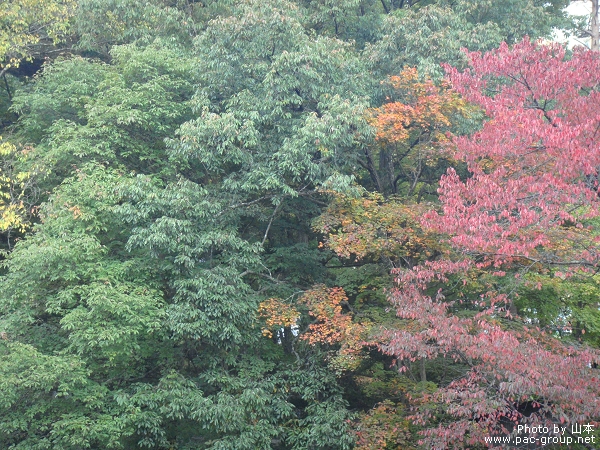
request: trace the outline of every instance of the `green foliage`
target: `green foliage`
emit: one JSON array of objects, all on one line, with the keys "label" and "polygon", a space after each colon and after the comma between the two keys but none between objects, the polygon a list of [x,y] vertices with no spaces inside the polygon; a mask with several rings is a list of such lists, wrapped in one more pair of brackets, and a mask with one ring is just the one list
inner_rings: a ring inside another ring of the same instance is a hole
[{"label": "green foliage", "polygon": [[116,439],[123,431],[124,426],[123,422],[110,415],[111,403],[106,397],[106,389],[88,378],[89,372],[78,358],[71,356],[51,356],[40,352],[30,345],[2,340],[0,344],[0,373],[2,381],[0,385],[0,408],[2,412],[2,421],[0,425],[0,443],[4,448],[27,449],[42,449],[59,448],[64,449],[93,448],[100,445],[104,448],[123,448]]},{"label": "green foliage", "polygon": [[516,302],[516,306],[520,313],[534,321],[541,328],[554,335],[567,340],[573,339],[596,347],[600,346],[600,312],[597,299],[600,294],[600,280],[598,276],[588,276],[572,277],[565,279],[563,274],[534,275],[528,275],[528,283],[521,289],[520,294]]},{"label": "green foliage", "polygon": [[[98,55],[105,58],[110,56],[112,47],[117,45],[128,44],[138,41],[150,42],[159,37],[164,37],[170,41],[185,45],[190,43],[191,37],[195,32],[194,12],[196,8],[193,3],[184,2],[177,2],[177,7],[171,2],[160,0],[153,0],[140,3],[133,0],[79,0],[77,12],[74,18],[74,27],[79,37],[77,47],[85,52]],[[181,7],[188,3],[188,7]]]},{"label": "green foliage", "polygon": [[[374,436],[388,445],[413,445],[407,424],[408,404],[465,370],[460,363],[439,358],[423,366],[430,382],[417,382],[420,361],[408,365],[404,375],[396,363],[361,341],[366,325],[398,326],[399,321],[384,300],[393,279],[388,269],[422,259],[440,243],[422,237],[414,225],[420,209],[399,198],[370,197],[361,159],[374,147],[375,132],[366,116],[389,92],[379,82],[410,64],[435,77],[441,62],[461,64],[460,47],[483,50],[522,35],[543,36],[561,21],[563,0],[547,2],[488,1],[270,0],[149,0],[80,0],[73,2],[22,0],[0,13],[0,55],[4,89],[0,102],[2,141],[0,232],[7,238],[0,281],[0,447],[10,449],[208,449],[342,450],[354,448],[357,435],[350,430],[360,416],[364,439]],[[563,336],[598,345],[597,279],[566,280],[547,274],[541,290],[523,289],[518,307],[544,327],[572,326]],[[333,319],[340,321],[360,358],[338,370],[331,360],[348,342],[312,345],[301,337],[317,320],[298,299],[315,286],[340,294]],[[275,297],[298,313],[283,326],[273,325],[270,338],[262,335],[258,306]],[[335,255],[318,244],[327,240],[312,227],[325,217],[347,251]],[[42,70],[31,79],[3,70],[35,56],[47,58]],[[449,121],[442,131],[460,132],[473,127],[479,116]],[[462,287],[468,294],[499,280],[474,277]],[[359,242],[364,261],[343,259]],[[55,53],[57,43],[68,38],[69,52]],[[370,345],[382,334],[373,326]],[[332,201],[342,192],[346,203]],[[456,289],[447,295],[460,299]]]},{"label": "green foliage", "polygon": [[166,160],[164,140],[181,123],[190,116],[194,60],[180,48],[161,41],[156,41],[147,47],[129,46],[115,47],[112,52],[113,62],[109,65],[76,57],[59,61],[45,68],[38,82],[30,89],[15,96],[13,109],[21,115],[19,131],[23,140],[36,143],[36,152],[41,163],[52,172],[48,181],[53,186],[72,173],[74,167],[93,161],[130,171],[159,174],[172,171]]},{"label": "green foliage", "polygon": [[297,18],[298,10],[294,5],[283,2],[267,5],[259,2],[241,4],[239,15],[216,19],[196,40],[200,66],[200,88],[197,93],[198,118],[185,124],[179,131],[180,139],[170,144],[175,154],[199,161],[211,174],[218,174],[226,190],[241,195],[269,192],[276,195],[297,196],[297,189],[322,184],[352,163],[354,151],[370,133],[363,116],[365,102],[360,99],[360,81],[364,67],[348,45],[335,39],[323,37],[311,38]]},{"label": "green foliage", "polygon": [[[32,236],[18,243],[5,265],[8,272],[3,281],[1,329],[9,342],[21,342],[49,358],[70,358],[84,369],[81,389],[102,385],[102,395],[92,407],[85,402],[70,406],[68,421],[62,411],[47,409],[42,429],[51,431],[57,443],[92,447],[207,448],[349,448],[353,440],[346,430],[347,409],[334,375],[321,368],[319,376],[312,372],[321,363],[308,346],[294,357],[262,337],[254,319],[263,288],[273,285],[266,263],[286,276],[292,286],[320,276],[309,266],[304,276],[292,275],[280,265],[284,231],[289,225],[310,234],[309,221],[299,211],[314,208],[315,187],[339,173],[359,138],[358,127],[366,127],[360,107],[355,105],[348,82],[360,76],[357,59],[347,65],[350,47],[336,40],[310,37],[298,23],[265,7],[261,14],[272,22],[272,42],[288,42],[289,49],[272,62],[264,49],[264,21],[247,8],[235,17],[213,21],[197,42],[210,37],[217,41],[208,47],[197,43],[193,52],[163,40],[112,47],[110,64],[77,57],[61,60],[46,68],[35,84],[15,96],[14,109],[20,113],[19,138],[35,143],[34,160],[50,170],[44,186],[50,192]],[[242,33],[256,33],[244,51],[241,66],[253,74],[263,73],[258,92],[232,83],[232,92],[216,89],[228,75],[230,22]],[[11,431],[4,435],[8,444],[27,446],[38,438],[30,430],[20,434]],[[320,159],[305,150],[319,137],[330,154]],[[77,429],[103,430],[107,421],[114,427],[85,439]],[[51,398],[40,398],[33,407],[51,408]],[[30,405],[23,404],[22,415],[33,415]],[[58,444],[44,441],[39,448],[57,448]],[[319,264],[315,247],[305,250]],[[163,143],[179,127],[179,138]],[[295,71],[300,61],[306,65],[304,73]],[[268,238],[267,222],[274,227],[272,238]],[[263,248],[268,244],[270,256],[263,259]],[[32,417],[31,429],[43,424]]]},{"label": "green foliage", "polygon": [[370,42],[374,39],[384,17],[382,5],[379,1],[371,0],[346,0],[342,1],[322,0],[302,0],[296,2],[301,9],[303,17],[308,27],[315,30],[320,34],[337,37],[355,43],[360,49],[366,42]]},{"label": "green foliage", "polygon": [[[151,258],[158,259],[157,266],[168,281],[173,302],[167,309],[166,322],[176,337],[198,340],[202,339],[216,345],[227,342],[240,344],[246,339],[240,328],[249,327],[257,304],[239,273],[258,265],[259,246],[240,239],[235,230],[235,213],[217,200],[212,200],[205,189],[190,181],[182,181],[168,185],[165,189],[152,189],[150,178],[139,178],[125,193],[133,202],[122,206],[120,211],[135,227],[128,243],[128,248],[137,249]],[[237,302],[238,296],[249,296],[245,302]]]},{"label": "green foliage", "polygon": [[439,78],[443,73],[440,64],[445,63],[460,67],[467,61],[461,49],[466,48],[472,51],[485,51],[497,47],[501,42],[516,43],[526,34],[533,39],[549,36],[554,28],[567,28],[573,25],[566,18],[562,8],[570,2],[562,0],[549,2],[510,0],[499,1],[483,0],[460,0],[455,2],[439,1],[422,7],[398,10],[386,18],[381,29],[381,36],[372,44],[367,47],[366,51],[380,78],[397,73],[403,66],[413,66],[418,68],[420,73]]}]

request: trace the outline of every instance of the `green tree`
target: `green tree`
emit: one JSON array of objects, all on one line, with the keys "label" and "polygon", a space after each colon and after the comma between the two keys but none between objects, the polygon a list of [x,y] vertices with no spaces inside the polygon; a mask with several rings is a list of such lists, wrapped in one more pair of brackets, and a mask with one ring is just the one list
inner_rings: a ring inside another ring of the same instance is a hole
[{"label": "green tree", "polygon": [[434,2],[418,2],[412,7],[398,9],[386,17],[380,30],[380,36],[365,49],[380,79],[395,74],[404,66],[418,67],[420,73],[439,78],[443,73],[439,63],[446,63],[456,66],[465,66],[466,60],[461,48],[466,48],[472,51],[486,51],[496,47],[504,41],[510,44],[520,41],[523,36],[527,35],[532,39],[549,37],[554,27],[566,29],[573,27],[573,22],[568,20],[563,9],[568,5],[569,0],[556,0],[549,2],[534,0],[521,1],[517,0],[492,1],[488,0],[460,0],[453,2],[443,0]]},{"label": "green tree", "polygon": [[176,41],[180,44],[189,44],[196,31],[198,21],[201,25],[203,17],[199,13],[202,4],[198,2],[154,0],[147,1],[142,3],[131,0],[77,0],[78,9],[73,19],[73,29],[77,33],[78,39],[76,47],[87,54],[99,56],[109,60],[112,47],[116,45],[130,44],[141,41],[148,43],[159,37],[166,38],[172,42]]},{"label": "green tree", "polygon": [[[300,210],[320,198],[316,190],[321,185],[345,187],[351,182],[340,173],[352,164],[351,154],[369,129],[355,94],[362,67],[348,45],[334,39],[312,37],[293,16],[294,6],[283,3],[276,9],[257,4],[242,6],[236,15],[215,20],[198,38],[193,52],[163,40],[112,47],[110,64],[73,57],[48,66],[39,81],[15,98],[15,108],[20,114],[19,138],[35,143],[35,159],[49,169],[43,188],[51,192],[41,209],[41,220],[30,237],[18,243],[6,262],[0,324],[8,373],[18,369],[29,374],[25,381],[10,376],[3,390],[8,399],[0,433],[2,446],[20,448],[265,448],[350,448],[352,441],[346,422],[349,415],[334,373],[330,372],[317,350],[299,341],[291,351],[263,337],[256,319],[257,306],[270,292],[288,292],[309,281],[310,276],[278,280],[267,264],[276,264],[284,245],[280,216],[296,228],[296,243],[308,251],[309,220]],[[72,376],[60,385],[63,369],[73,366]],[[32,392],[35,400],[23,401]]]}]

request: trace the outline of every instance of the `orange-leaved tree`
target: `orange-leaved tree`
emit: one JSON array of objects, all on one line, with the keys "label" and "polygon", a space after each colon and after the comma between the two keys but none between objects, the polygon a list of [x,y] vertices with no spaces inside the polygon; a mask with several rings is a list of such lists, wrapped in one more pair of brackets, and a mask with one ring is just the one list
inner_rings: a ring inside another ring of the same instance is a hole
[{"label": "orange-leaved tree", "polygon": [[[306,342],[311,345],[323,345],[328,353],[328,364],[339,373],[356,367],[360,362],[362,351],[368,332],[368,324],[354,321],[352,312],[343,309],[348,306],[348,299],[343,289],[339,287],[329,288],[323,285],[317,285],[306,291],[300,298],[297,305],[290,304],[278,299],[268,299],[259,305],[259,316],[264,322],[263,335],[276,339],[288,350],[293,351],[293,341],[297,338]],[[308,325],[303,330],[299,328],[302,323],[300,309],[306,307],[308,319]]]},{"label": "orange-leaved tree", "polygon": [[433,186],[439,177],[440,154],[448,141],[453,127],[456,122],[470,116],[475,111],[445,82],[437,84],[429,79],[421,80],[418,71],[413,68],[406,68],[397,76],[391,77],[383,83],[389,94],[385,103],[381,107],[370,110],[369,122],[375,129],[376,145],[365,149],[364,159],[358,161],[368,171],[374,188],[381,193],[388,194],[404,193],[410,195],[418,191],[422,195],[426,192],[420,192],[424,185]]}]

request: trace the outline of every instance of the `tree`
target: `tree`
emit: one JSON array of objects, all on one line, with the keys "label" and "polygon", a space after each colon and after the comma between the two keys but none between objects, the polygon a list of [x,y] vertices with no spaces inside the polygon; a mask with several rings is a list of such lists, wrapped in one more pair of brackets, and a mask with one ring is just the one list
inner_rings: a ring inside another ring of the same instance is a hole
[{"label": "tree", "polygon": [[596,51],[600,50],[600,29],[599,25],[598,18],[599,9],[598,0],[592,0],[592,9],[590,17],[590,25],[591,43],[590,48],[592,51]]},{"label": "tree", "polygon": [[417,199],[421,199],[426,190],[433,191],[430,186],[437,182],[441,170],[445,165],[443,148],[445,143],[451,135],[450,130],[455,128],[458,122],[467,122],[469,117],[473,115],[464,101],[444,83],[437,85],[430,79],[420,80],[417,69],[405,68],[400,74],[389,78],[390,95],[382,106],[371,110],[372,117],[370,121],[376,131],[376,145],[364,148],[365,157],[358,161],[368,172],[376,190],[387,195],[403,193],[410,198],[418,190]]},{"label": "tree", "polygon": [[[568,0],[541,1],[537,0],[504,0],[500,1],[478,0],[459,0],[451,2],[445,1],[406,2],[405,8],[399,9],[385,18],[382,25],[379,38],[364,49],[374,65],[374,69],[381,79],[398,72],[399,68],[406,66],[417,67],[420,73],[439,79],[443,74],[440,63],[463,67],[467,61],[460,48],[467,48],[472,51],[486,51],[495,48],[502,42],[516,43],[526,34],[533,39],[550,36],[553,28],[568,29],[575,25],[567,18],[564,8],[569,4]],[[408,7],[408,2],[415,5]]]},{"label": "tree", "polygon": [[78,0],[76,13],[73,18],[73,30],[78,35],[77,48],[81,51],[108,59],[113,46],[141,42],[148,43],[158,38],[168,39],[172,42],[176,41],[181,45],[189,46],[198,29],[203,26],[203,19],[197,11],[205,9],[200,2],[169,2],[162,0],[151,0],[142,4],[131,0]]},{"label": "tree", "polygon": [[[257,2],[240,4],[232,13],[212,21],[197,39],[194,48],[164,38],[112,47],[107,63],[72,56],[47,66],[32,86],[15,96],[15,107],[21,115],[17,136],[36,145],[31,156],[50,171],[42,187],[47,192],[35,232],[18,243],[8,258],[2,283],[0,333],[3,378],[0,446],[20,448],[141,448],[297,448],[348,449],[353,441],[347,420],[351,417],[342,390],[321,349],[302,340],[292,351],[263,336],[257,322],[259,303],[276,296],[285,298],[322,280],[314,267],[296,269],[292,277],[278,262],[282,254],[310,255],[296,264],[320,263],[315,241],[312,249],[310,219],[319,212],[320,186],[343,188],[352,185],[352,177],[342,175],[368,127],[354,85],[362,74],[361,65],[349,45],[332,38],[314,37],[297,19],[295,6],[285,2],[267,5]],[[346,326],[347,319],[334,307],[333,319]],[[73,367],[73,375],[60,382],[67,367]]]},{"label": "tree", "polygon": [[49,173],[43,188],[50,190],[75,173],[74,169],[92,161],[139,173],[167,173],[173,170],[165,161],[165,138],[173,133],[179,124],[191,117],[190,99],[193,94],[194,75],[190,73],[195,60],[180,45],[158,40],[146,46],[133,44],[113,48],[111,65],[79,57],[60,59],[53,64],[45,67],[38,82],[15,96],[12,108],[21,115],[17,132],[17,138],[34,145],[33,153]]},{"label": "tree", "polygon": [[4,76],[7,70],[13,67],[18,67],[21,61],[40,55],[39,46],[51,46],[61,41],[67,36],[69,28],[69,20],[74,14],[75,4],[74,0],[20,0],[16,1],[4,2],[0,14],[0,75]]},{"label": "tree", "polygon": [[29,148],[18,149],[14,144],[4,141],[0,139],[0,231],[6,235],[6,250],[11,251],[16,236],[21,235],[31,227],[39,196],[39,179],[42,174],[42,169],[34,165],[28,170],[24,168],[28,155],[33,150]]},{"label": "tree", "polygon": [[[422,224],[432,231],[446,234],[452,250],[442,257],[398,272],[398,287],[390,296],[400,317],[413,322],[414,331],[401,330],[391,333],[383,349],[401,359],[446,357],[464,362],[466,369],[464,375],[438,390],[429,400],[444,406],[439,410],[426,403],[415,419],[431,425],[424,437],[434,447],[485,445],[483,437],[511,432],[520,424],[574,423],[595,420],[600,414],[598,372],[599,351],[584,347],[574,347],[541,329],[529,326],[528,310],[517,311],[514,303],[515,285],[532,274],[576,280],[597,269],[599,261],[594,217],[598,216],[598,168],[600,156],[594,138],[600,116],[598,108],[598,53],[578,50],[569,59],[561,46],[524,41],[511,48],[505,44],[489,54],[467,53],[471,66],[463,72],[448,67],[450,82],[465,98],[482,108],[488,118],[481,130],[471,136],[455,138],[456,157],[466,162],[471,175],[463,182],[452,168],[440,181],[440,212],[427,213]],[[543,280],[538,278],[530,289],[543,288]]]},{"label": "tree", "polygon": [[[416,362],[401,361],[402,347],[384,355],[375,346],[386,342],[375,324],[407,336],[427,330],[425,322],[396,316],[384,293],[394,284],[389,268],[414,268],[446,258],[445,272],[468,257],[434,226],[435,216],[423,221],[441,174],[452,161],[448,143],[480,120],[449,85],[439,82],[439,61],[467,63],[459,48],[485,49],[530,30],[533,36],[543,35],[560,20],[562,0],[541,1],[329,0],[145,0],[77,0],[67,12],[66,2],[12,1],[0,17],[25,18],[5,24],[5,47],[23,61],[61,51],[46,31],[56,24],[56,40],[68,39],[69,52],[46,60],[36,77],[11,76],[0,102],[4,138],[2,176],[2,226],[12,233],[0,274],[0,448],[78,450],[85,448],[336,450],[414,445],[415,426],[407,420],[410,403],[434,408],[436,383],[444,388],[457,371],[469,374],[468,360],[447,358],[430,362],[428,349],[407,355]],[[530,269],[522,285],[495,274],[477,261],[446,277],[461,286],[464,299],[515,286],[513,307],[541,326],[559,326],[564,340],[597,343],[594,278]],[[469,320],[480,306],[464,303],[447,310]],[[464,338],[483,324],[462,321]],[[594,229],[578,235],[580,246],[593,237]],[[443,313],[431,329],[445,330]],[[459,295],[440,284],[449,300]],[[549,295],[540,300],[538,282]],[[580,216],[585,227],[595,219]],[[555,253],[575,250],[554,246]],[[550,297],[559,307],[547,308]],[[420,67],[402,71],[404,64]]]},{"label": "tree", "polygon": [[[563,47],[552,45],[537,45],[526,40],[511,49],[504,44],[498,51],[484,55],[470,54],[471,69],[462,73],[449,68],[449,76],[454,86],[466,99],[479,105],[490,119],[480,131],[471,136],[456,139],[456,156],[466,161],[472,176],[463,183],[451,169],[441,180],[440,198],[444,215],[429,215],[431,225],[451,235],[452,242],[467,250],[475,251],[495,261],[520,258],[543,263],[593,267],[597,261],[597,251],[587,243],[595,238],[581,222],[597,215],[599,153],[595,149],[594,139],[599,113],[596,107],[598,79],[585,69],[599,65],[596,53],[578,50],[567,61]],[[558,244],[564,238],[574,244],[564,249]]]}]

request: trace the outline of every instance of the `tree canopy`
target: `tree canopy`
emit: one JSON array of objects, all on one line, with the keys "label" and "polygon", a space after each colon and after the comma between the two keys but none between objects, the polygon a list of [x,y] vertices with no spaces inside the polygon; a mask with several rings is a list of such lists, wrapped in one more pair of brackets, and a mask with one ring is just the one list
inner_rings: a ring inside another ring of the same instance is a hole
[{"label": "tree canopy", "polygon": [[486,437],[517,436],[519,426],[585,425],[599,428],[600,311],[598,307],[598,204],[600,155],[597,150],[599,54],[582,49],[569,50],[543,40],[556,28],[574,27],[563,11],[568,1],[297,0],[189,1],[22,0],[2,3],[0,20],[0,447],[10,449],[283,449],[492,448]]}]

